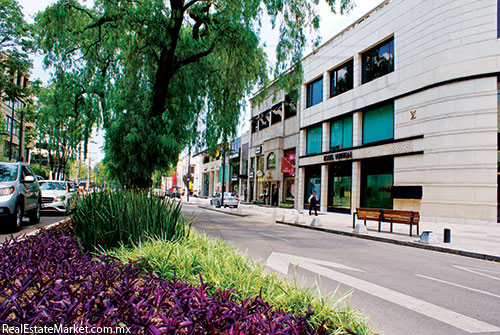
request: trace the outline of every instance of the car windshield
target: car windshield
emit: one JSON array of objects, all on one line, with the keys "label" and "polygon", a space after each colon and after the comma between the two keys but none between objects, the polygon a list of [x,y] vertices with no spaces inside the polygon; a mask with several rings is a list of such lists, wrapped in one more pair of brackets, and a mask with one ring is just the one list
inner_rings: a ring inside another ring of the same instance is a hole
[{"label": "car windshield", "polygon": [[233,197],[232,193],[224,193],[224,196],[227,197]]},{"label": "car windshield", "polygon": [[40,182],[40,189],[43,190],[65,190],[65,183],[63,182]]},{"label": "car windshield", "polygon": [[0,181],[15,181],[17,177],[17,165],[12,165],[0,164]]}]

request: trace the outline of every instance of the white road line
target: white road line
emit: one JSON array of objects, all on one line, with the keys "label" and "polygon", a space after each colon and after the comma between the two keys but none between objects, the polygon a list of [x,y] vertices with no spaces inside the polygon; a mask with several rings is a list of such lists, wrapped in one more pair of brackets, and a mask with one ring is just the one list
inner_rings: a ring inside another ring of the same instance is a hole
[{"label": "white road line", "polygon": [[454,265],[453,266],[455,267],[462,270],[476,274],[492,279],[499,281],[500,281],[500,278],[492,276],[476,271],[469,269],[465,267]]},{"label": "white road line", "polygon": [[315,260],[305,261],[301,261],[296,256],[276,253],[272,253],[270,257],[274,262],[268,262],[267,265],[287,274],[288,270],[288,262],[286,267],[282,264],[276,264],[276,269],[273,265],[279,260],[278,256],[283,259],[287,259],[289,263],[294,264],[302,268],[344,284],[357,290],[365,292],[408,309],[419,313],[470,333],[479,333],[500,332],[500,327],[495,326],[484,322],[413,297],[364,280],[329,269],[315,263]]},{"label": "white road line", "polygon": [[483,294],[498,298],[500,298],[500,295],[488,292],[473,288],[454,283],[443,280],[438,279],[436,278],[425,276],[426,275],[415,274],[416,276],[427,279],[443,283],[453,286],[454,286]]},{"label": "white road line", "polygon": [[276,236],[273,235],[260,232],[259,233],[260,235],[269,237],[277,239],[284,241],[289,242],[289,240]]}]

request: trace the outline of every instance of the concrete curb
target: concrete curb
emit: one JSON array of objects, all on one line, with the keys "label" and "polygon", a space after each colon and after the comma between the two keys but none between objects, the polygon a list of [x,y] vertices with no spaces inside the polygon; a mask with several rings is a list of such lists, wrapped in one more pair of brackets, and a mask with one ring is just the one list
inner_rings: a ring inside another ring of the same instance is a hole
[{"label": "concrete curb", "polygon": [[198,207],[204,209],[214,211],[225,214],[242,217],[246,217],[250,215],[248,214],[244,214],[228,212],[224,210],[218,209],[215,208],[202,205],[198,205]]},{"label": "concrete curb", "polygon": [[491,255],[472,252],[461,250],[442,247],[419,243],[403,241],[396,240],[387,238],[368,235],[358,234],[342,231],[326,228],[301,224],[286,222],[280,220],[276,220],[276,223],[288,225],[312,230],[316,230],[339,235],[352,237],[376,241],[417,248],[452,254],[473,258],[496,262],[500,262],[500,257]]}]

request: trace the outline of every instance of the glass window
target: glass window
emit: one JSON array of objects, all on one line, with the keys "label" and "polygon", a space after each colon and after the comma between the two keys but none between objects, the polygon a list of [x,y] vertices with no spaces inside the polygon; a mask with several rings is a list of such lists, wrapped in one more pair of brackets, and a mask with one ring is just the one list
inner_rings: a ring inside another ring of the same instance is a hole
[{"label": "glass window", "polygon": [[255,166],[255,157],[252,157],[251,159],[249,172],[254,172]]},{"label": "glass window", "polygon": [[340,94],[345,92],[353,88],[353,60],[351,60],[346,63],[335,69],[330,72],[330,98]]},{"label": "glass window", "polygon": [[252,119],[251,122],[251,132],[253,133],[257,132],[259,128],[258,127],[258,121],[256,119]]},{"label": "glass window", "polygon": [[352,163],[342,163],[330,164],[328,177],[329,181],[328,198],[328,210],[340,212],[349,212],[351,205],[351,189]]},{"label": "glass window", "polygon": [[243,175],[247,175],[248,171],[248,160],[244,160],[242,161],[241,174]]},{"label": "glass window", "polygon": [[384,42],[367,51],[362,54],[362,84],[366,83],[394,71],[394,39],[392,38]]},{"label": "glass window", "polygon": [[367,111],[363,113],[363,144],[365,144],[393,138],[393,118],[394,110],[392,102],[391,104],[380,107]]},{"label": "glass window", "polygon": [[267,160],[267,169],[275,169],[276,165],[276,156],[274,152],[272,152],[268,155]]},{"label": "glass window", "polygon": [[315,127],[314,127],[307,130],[307,144],[306,153],[307,155],[321,153],[322,149],[321,145],[322,139],[322,126],[320,125]]},{"label": "glass window", "polygon": [[296,115],[296,110],[295,103],[289,98],[285,101],[284,105],[285,109],[285,119],[292,117]]},{"label": "glass window", "polygon": [[259,130],[269,127],[270,123],[270,111],[266,111],[261,114],[259,120]]},{"label": "glass window", "polygon": [[361,199],[363,207],[374,208],[380,208],[393,209],[393,203],[391,195],[391,188],[393,184],[393,158],[373,159],[367,160],[362,162],[362,197]]},{"label": "glass window", "polygon": [[64,182],[40,182],[40,189],[43,190],[66,190],[66,186]]},{"label": "glass window", "polygon": [[315,190],[318,198],[321,196],[321,166],[317,165],[318,166],[310,166],[305,169],[305,175],[304,204],[308,206],[309,202],[308,202],[310,195],[312,195]]},{"label": "glass window", "polygon": [[335,150],[352,147],[352,115],[342,119],[334,121],[331,124],[330,132],[331,132],[330,146],[330,150]]},{"label": "glass window", "polygon": [[323,100],[323,86],[322,81],[323,83],[323,79],[322,77],[308,84],[307,85],[307,107],[310,107],[315,105],[319,103]]},{"label": "glass window", "polygon": [[284,180],[284,202],[291,203],[293,203],[295,198],[295,178],[293,177],[285,177]]},{"label": "glass window", "polygon": [[278,123],[282,121],[282,114],[281,103],[280,105],[271,110],[271,124],[273,124]]},{"label": "glass window", "polygon": [[257,171],[259,171],[263,172],[264,168],[264,156],[258,156],[257,159]]},{"label": "glass window", "polygon": [[16,165],[14,165],[0,164],[0,181],[15,181],[17,178],[18,169]]}]

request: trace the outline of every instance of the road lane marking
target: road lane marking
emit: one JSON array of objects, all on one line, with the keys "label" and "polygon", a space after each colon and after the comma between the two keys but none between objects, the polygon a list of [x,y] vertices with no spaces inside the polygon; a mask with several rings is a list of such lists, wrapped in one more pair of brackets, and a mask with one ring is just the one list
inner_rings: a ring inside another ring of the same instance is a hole
[{"label": "road lane marking", "polygon": [[439,279],[431,277],[425,276],[426,275],[415,274],[416,276],[427,279],[443,283],[472,291],[480,293],[498,298],[500,298],[500,295],[488,292],[473,288],[454,283]]},{"label": "road lane marking", "polygon": [[289,242],[289,240],[287,239],[282,238],[277,236],[265,233],[259,232],[260,235],[270,237],[276,239],[283,240],[281,241]]},{"label": "road lane marking", "polygon": [[476,274],[492,279],[499,281],[500,281],[500,278],[499,278],[492,276],[476,271],[469,269],[468,268],[456,265],[452,265],[455,267],[462,270]]},{"label": "road lane marking", "polygon": [[[288,274],[288,265],[293,264],[302,268],[333,280],[344,284],[353,288],[370,294],[398,305],[455,327],[470,333],[481,333],[496,332],[500,331],[499,327],[484,322],[413,297],[349,275],[323,267],[328,262],[297,256],[273,252],[267,260],[266,265],[284,274]],[[336,263],[344,268],[350,268],[351,267]]]}]

